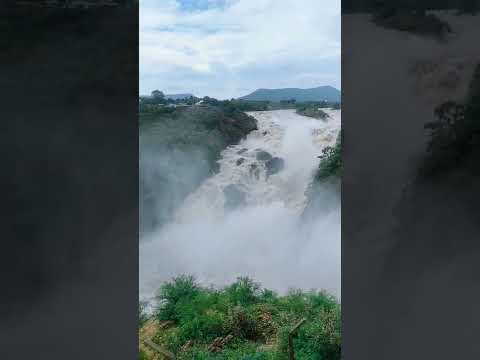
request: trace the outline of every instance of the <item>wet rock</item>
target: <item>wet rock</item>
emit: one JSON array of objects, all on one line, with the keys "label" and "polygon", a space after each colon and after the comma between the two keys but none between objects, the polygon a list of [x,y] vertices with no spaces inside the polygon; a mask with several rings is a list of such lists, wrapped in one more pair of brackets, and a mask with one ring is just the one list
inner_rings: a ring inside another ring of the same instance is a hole
[{"label": "wet rock", "polygon": [[225,198],[225,203],[224,208],[228,210],[234,209],[244,204],[245,202],[245,193],[238,188],[238,186],[232,184],[227,186],[226,186],[223,191]]},{"label": "wet rock", "polygon": [[236,153],[238,154],[242,154],[246,152],[247,151],[249,150],[245,148],[243,148]]},{"label": "wet rock", "polygon": [[260,170],[257,164],[251,164],[249,168],[250,174],[252,174],[258,181],[260,174]]},{"label": "wet rock", "polygon": [[259,150],[256,155],[256,159],[262,161],[268,161],[272,159],[272,155],[269,153],[263,150]]},{"label": "wet rock", "polygon": [[236,165],[238,166],[242,164],[245,160],[245,158],[240,158],[236,161]]},{"label": "wet rock", "polygon": [[281,158],[277,157],[273,157],[273,158],[267,161],[265,165],[267,170],[267,176],[273,175],[281,171],[284,167],[284,160]]}]

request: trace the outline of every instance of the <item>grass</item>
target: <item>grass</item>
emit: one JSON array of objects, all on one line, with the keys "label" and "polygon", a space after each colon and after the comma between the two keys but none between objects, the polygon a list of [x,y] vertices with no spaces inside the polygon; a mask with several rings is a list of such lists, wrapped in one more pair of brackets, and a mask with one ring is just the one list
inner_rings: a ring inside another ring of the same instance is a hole
[{"label": "grass", "polygon": [[296,359],[324,359],[333,360],[340,359],[340,306],[334,297],[324,292],[295,290],[281,296],[270,290],[262,288],[259,284],[248,278],[239,278],[229,286],[220,289],[201,286],[190,276],[180,276],[162,285],[157,294],[157,308],[149,320],[160,324],[152,337],[153,341],[165,349],[174,353],[178,359],[210,359],[275,360],[287,359],[288,333],[299,320],[305,318],[306,322],[299,330],[294,342]]}]

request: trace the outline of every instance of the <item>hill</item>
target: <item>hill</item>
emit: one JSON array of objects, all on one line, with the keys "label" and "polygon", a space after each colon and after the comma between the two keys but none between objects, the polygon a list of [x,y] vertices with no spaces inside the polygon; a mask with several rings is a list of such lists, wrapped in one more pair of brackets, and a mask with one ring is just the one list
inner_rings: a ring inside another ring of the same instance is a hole
[{"label": "hill", "polygon": [[265,101],[277,101],[293,99],[297,101],[324,101],[341,102],[341,92],[337,89],[331,86],[321,86],[319,87],[306,89],[294,88],[270,89],[260,89],[256,90],[252,93],[242,97],[240,99],[244,100]]}]

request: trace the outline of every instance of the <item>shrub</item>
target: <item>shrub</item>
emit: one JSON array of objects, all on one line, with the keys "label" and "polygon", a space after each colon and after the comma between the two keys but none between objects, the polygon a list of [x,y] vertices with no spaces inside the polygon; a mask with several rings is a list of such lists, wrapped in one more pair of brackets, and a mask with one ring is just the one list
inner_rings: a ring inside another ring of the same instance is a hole
[{"label": "shrub", "polygon": [[341,141],[342,133],[341,130],[333,147],[328,146],[323,149],[320,158],[321,160],[314,180],[323,180],[333,176],[337,177],[341,177],[342,168],[341,145]]},{"label": "shrub", "polygon": [[229,298],[231,302],[237,305],[248,305],[256,302],[259,300],[261,293],[260,285],[247,277],[240,277],[230,286],[226,289],[226,293]]},{"label": "shrub", "polygon": [[256,341],[262,336],[259,330],[257,320],[258,320],[254,313],[249,309],[240,306],[236,306],[231,313],[231,322],[230,326],[232,330],[232,334],[236,337]]},{"label": "shrub", "polygon": [[161,286],[156,298],[159,304],[157,311],[157,318],[160,320],[168,320],[175,321],[179,320],[179,314],[177,311],[177,304],[181,301],[187,302],[192,301],[199,292],[199,288],[193,276],[188,276],[182,275],[175,278],[170,282],[168,282]]},{"label": "shrub", "polygon": [[[294,341],[295,354],[297,359],[318,359],[335,360],[340,359],[341,349],[341,327],[340,308],[332,298],[324,293],[311,293],[309,294],[299,294],[291,295],[288,301],[291,310],[293,310],[298,320],[300,314],[307,318],[307,320],[304,325],[300,327]],[[281,328],[279,332],[279,347],[282,352],[286,353],[288,344],[288,335],[291,328],[290,324]]]},{"label": "shrub", "polygon": [[217,337],[223,336],[227,335],[227,330],[225,325],[226,321],[226,316],[218,311],[216,310],[210,309],[203,312],[197,313],[188,320],[183,320],[180,325],[180,338],[186,341],[190,340],[199,341],[211,341]]},{"label": "shrub", "polygon": [[138,359],[141,360],[149,360],[147,356],[143,350],[139,350]]},{"label": "shrub", "polygon": [[288,333],[300,319],[305,318],[306,322],[300,329],[294,342],[296,359],[319,359],[338,360],[340,352],[340,307],[334,297],[324,292],[292,290],[286,296],[279,296],[275,292],[261,288],[260,284],[247,277],[238,278],[234,283],[222,289],[216,289],[212,287],[203,287],[196,284],[192,276],[180,276],[160,287],[158,299],[163,302],[158,311],[162,318],[173,322],[161,327],[153,338],[154,342],[175,353],[178,359],[204,359],[213,360],[217,359],[260,360],[287,360]]}]

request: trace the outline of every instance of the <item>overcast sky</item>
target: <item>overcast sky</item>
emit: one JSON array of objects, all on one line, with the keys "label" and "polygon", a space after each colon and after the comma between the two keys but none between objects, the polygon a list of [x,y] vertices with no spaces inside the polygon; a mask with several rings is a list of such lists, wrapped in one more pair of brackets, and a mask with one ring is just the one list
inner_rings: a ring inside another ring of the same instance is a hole
[{"label": "overcast sky", "polygon": [[303,88],[330,85],[340,89],[340,0],[140,0],[140,94],[145,95],[156,89],[169,93],[192,93],[197,96],[209,96],[223,99],[245,95],[259,88],[299,87]]}]

